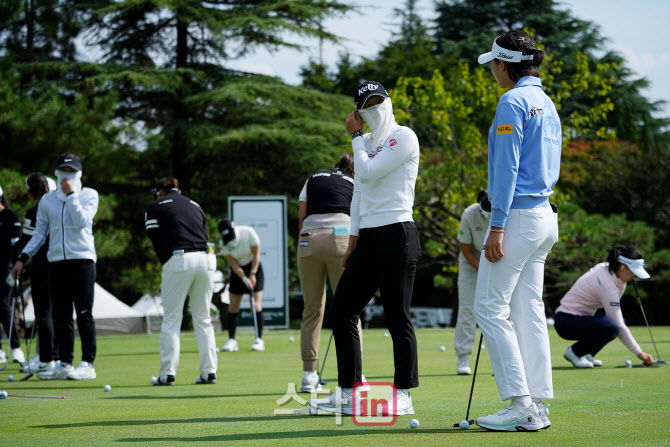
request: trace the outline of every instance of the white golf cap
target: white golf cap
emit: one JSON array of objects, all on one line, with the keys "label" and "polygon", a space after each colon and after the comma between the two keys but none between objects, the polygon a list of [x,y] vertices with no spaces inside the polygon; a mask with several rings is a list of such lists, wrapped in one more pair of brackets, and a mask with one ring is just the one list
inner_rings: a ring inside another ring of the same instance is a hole
[{"label": "white golf cap", "polygon": [[494,40],[491,51],[483,54],[479,56],[478,60],[479,64],[484,64],[489,62],[495,59],[499,59],[508,62],[512,62],[517,63],[526,60],[533,60],[534,55],[525,55],[520,51],[514,51],[505,49],[499,46]]},{"label": "white golf cap", "polygon": [[1,186],[0,188],[0,197],[4,196],[3,195],[3,190]]},{"label": "white golf cap", "polygon": [[649,274],[644,268],[644,259],[630,259],[623,256],[619,256],[618,259],[619,262],[626,265],[638,278],[642,279],[646,279],[651,278]]}]

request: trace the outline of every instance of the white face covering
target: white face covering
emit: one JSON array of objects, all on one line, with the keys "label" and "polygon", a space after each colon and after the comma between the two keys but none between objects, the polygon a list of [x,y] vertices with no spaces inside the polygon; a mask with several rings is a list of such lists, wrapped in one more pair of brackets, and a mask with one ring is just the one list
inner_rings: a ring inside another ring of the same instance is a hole
[{"label": "white face covering", "polygon": [[365,109],[359,109],[359,112],[362,118],[367,122],[371,132],[370,142],[373,148],[376,148],[383,143],[384,139],[389,135],[395,125],[396,125],[393,113],[393,107],[390,98],[385,98],[384,102],[375,106]]},{"label": "white face covering", "polygon": [[57,170],[53,173],[56,175],[57,190],[57,197],[62,201],[66,201],[67,196],[62,190],[61,181],[64,179],[69,179],[71,183],[74,190],[75,194],[77,194],[81,191],[82,187],[81,179],[82,175],[82,171],[72,172],[68,172]]}]

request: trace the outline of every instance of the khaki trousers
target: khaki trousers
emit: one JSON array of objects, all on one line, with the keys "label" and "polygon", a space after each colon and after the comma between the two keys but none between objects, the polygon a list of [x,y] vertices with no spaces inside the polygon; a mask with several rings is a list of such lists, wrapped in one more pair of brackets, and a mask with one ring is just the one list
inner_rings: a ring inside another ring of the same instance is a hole
[{"label": "khaki trousers", "polygon": [[[348,247],[348,236],[335,236],[331,227],[326,229],[306,230],[301,233],[298,246],[298,269],[304,300],[304,308],[301,326],[301,354],[304,371],[312,371],[316,370],[321,331],[325,311],[326,295],[326,278],[328,278],[334,293],[343,271],[342,258]],[[359,335],[362,339],[361,320],[358,323]]]}]

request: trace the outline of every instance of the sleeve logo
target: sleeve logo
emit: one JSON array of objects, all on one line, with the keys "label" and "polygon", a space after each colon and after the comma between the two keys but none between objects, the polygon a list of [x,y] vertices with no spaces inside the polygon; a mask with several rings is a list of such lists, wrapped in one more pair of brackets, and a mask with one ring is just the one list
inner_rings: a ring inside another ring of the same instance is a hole
[{"label": "sleeve logo", "polygon": [[506,134],[510,134],[510,136],[513,132],[513,125],[500,125],[497,127],[497,131],[496,134],[499,135]]},{"label": "sleeve logo", "polygon": [[389,146],[392,147],[396,145],[397,144],[397,140],[395,139],[391,139],[389,142]]}]

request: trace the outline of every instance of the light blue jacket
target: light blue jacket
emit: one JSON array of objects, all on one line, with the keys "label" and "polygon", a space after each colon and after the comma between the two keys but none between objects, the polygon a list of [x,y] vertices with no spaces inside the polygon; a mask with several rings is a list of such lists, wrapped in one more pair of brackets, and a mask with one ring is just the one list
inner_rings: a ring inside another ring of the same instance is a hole
[{"label": "light blue jacket", "polygon": [[504,227],[510,209],[525,209],[548,206],[548,199],[559,177],[562,137],[560,120],[553,102],[543,91],[540,78],[527,76],[520,79],[514,88],[505,93],[499,100],[494,121],[489,131],[488,148],[488,194],[492,205],[491,226]]},{"label": "light blue jacket", "polygon": [[38,209],[34,234],[22,252],[31,257],[37,252],[46,239],[47,234],[51,238],[47,258],[49,262],[56,262],[65,260],[84,259],[97,260],[92,229],[93,219],[97,211],[99,199],[97,191],[90,188],[82,188],[80,192],[68,195],[65,202],[60,200],[55,191],[45,194],[40,200]]}]

